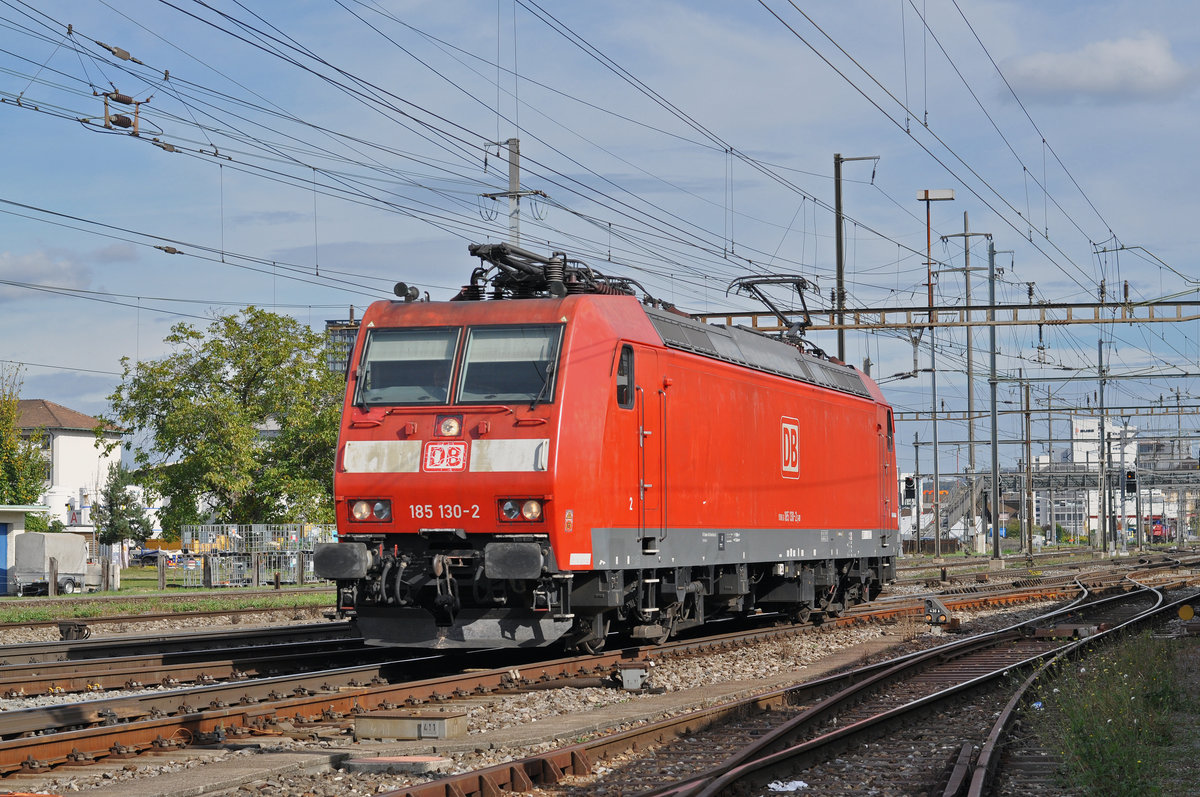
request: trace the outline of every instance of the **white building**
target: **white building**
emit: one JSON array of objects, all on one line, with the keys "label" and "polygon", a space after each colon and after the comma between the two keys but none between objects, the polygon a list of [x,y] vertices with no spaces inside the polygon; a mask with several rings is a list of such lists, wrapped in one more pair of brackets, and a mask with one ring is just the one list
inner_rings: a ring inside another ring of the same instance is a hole
[{"label": "white building", "polygon": [[[94,530],[90,515],[91,506],[107,481],[110,469],[119,463],[121,454],[119,445],[110,452],[96,446],[96,428],[104,424],[100,420],[46,400],[32,399],[18,401],[17,427],[23,437],[39,440],[46,462],[46,482],[40,503],[48,505],[50,518],[62,521],[70,531],[90,532]],[[122,435],[119,430],[108,425],[103,433],[105,442],[118,443]]]},{"label": "white building", "polygon": [[[1138,448],[1137,427],[1118,424],[1106,418],[1104,426],[1105,446],[1104,464],[1106,473],[1119,475],[1126,470],[1136,470],[1138,466]],[[1094,417],[1074,416],[1072,420],[1072,461],[1076,467],[1099,471],[1100,434],[1099,419]],[[1074,509],[1075,513],[1084,515],[1087,519],[1086,528],[1095,531],[1100,513],[1098,484],[1096,489],[1087,491],[1072,498],[1083,501],[1082,511]],[[1124,507],[1114,506],[1119,528],[1136,524],[1137,503],[1135,494],[1128,494]],[[1120,491],[1115,491],[1112,501],[1119,505]]]},{"label": "white building", "polygon": [[[1123,426],[1106,419],[1104,432],[1107,441],[1106,452],[1106,469],[1114,472],[1121,468],[1123,461],[1127,468],[1133,469],[1137,460],[1138,443],[1136,426]],[[1071,420],[1072,424],[1072,461],[1075,465],[1093,469],[1098,468],[1100,446],[1099,419],[1092,417],[1074,416]]]}]

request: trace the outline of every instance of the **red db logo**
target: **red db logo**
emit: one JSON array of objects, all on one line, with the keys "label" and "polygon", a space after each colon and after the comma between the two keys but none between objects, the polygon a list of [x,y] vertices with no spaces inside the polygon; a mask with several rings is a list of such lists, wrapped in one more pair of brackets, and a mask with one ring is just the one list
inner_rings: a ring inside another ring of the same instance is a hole
[{"label": "red db logo", "polygon": [[799,479],[799,424],[797,419],[784,417],[781,420],[781,474],[784,478]]},{"label": "red db logo", "polygon": [[423,460],[422,469],[427,472],[452,472],[465,470],[467,463],[467,443],[463,441],[431,441],[426,444]]}]

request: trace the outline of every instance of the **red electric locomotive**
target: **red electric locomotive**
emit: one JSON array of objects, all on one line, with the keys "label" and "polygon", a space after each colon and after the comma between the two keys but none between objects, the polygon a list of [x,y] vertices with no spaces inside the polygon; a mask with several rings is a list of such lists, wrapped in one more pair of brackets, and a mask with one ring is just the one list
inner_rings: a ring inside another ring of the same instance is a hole
[{"label": "red electric locomotive", "polygon": [[337,580],[339,612],[352,617],[369,644],[441,647],[561,645],[596,650],[611,630],[654,641],[719,616],[774,610],[800,620],[872,598],[893,575],[898,546],[893,415],[876,384],[855,369],[750,330],[700,323],[650,300],[638,301],[628,280],[610,279],[559,254],[547,259],[504,244],[470,247],[484,261],[466,288],[450,302],[414,301],[417,292],[396,286],[403,300],[374,302],[365,312],[351,359],[334,477],[340,542],[317,547],[317,575]]}]

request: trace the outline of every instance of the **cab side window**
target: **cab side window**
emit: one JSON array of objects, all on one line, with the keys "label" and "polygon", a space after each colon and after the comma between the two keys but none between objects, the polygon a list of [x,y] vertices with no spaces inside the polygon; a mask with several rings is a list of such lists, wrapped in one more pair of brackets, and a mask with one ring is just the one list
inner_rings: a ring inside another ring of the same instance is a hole
[{"label": "cab side window", "polygon": [[633,351],[631,346],[622,346],[617,365],[616,398],[618,406],[622,408],[630,408],[634,406],[633,359]]}]

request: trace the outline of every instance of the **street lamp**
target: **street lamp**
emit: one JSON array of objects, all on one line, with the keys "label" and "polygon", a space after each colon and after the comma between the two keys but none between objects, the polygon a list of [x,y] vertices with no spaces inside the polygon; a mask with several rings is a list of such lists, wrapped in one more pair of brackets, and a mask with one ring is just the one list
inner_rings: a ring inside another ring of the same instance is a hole
[{"label": "street lamp", "polygon": [[935,317],[931,245],[931,205],[932,201],[954,200],[954,189],[925,189],[917,192],[917,200],[925,202],[927,210],[927,279],[930,327],[932,410],[933,435],[932,435],[934,470],[933,508],[935,543],[935,558],[941,558],[940,473],[938,450],[937,400],[936,358],[935,337]]}]

